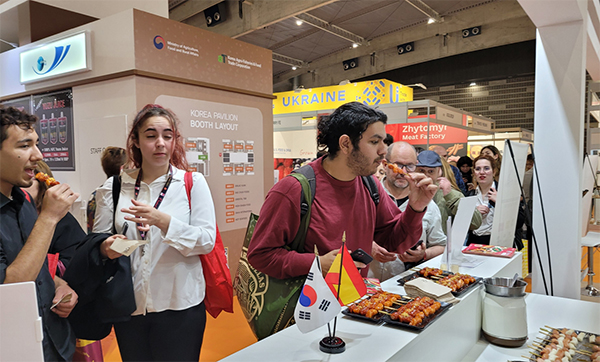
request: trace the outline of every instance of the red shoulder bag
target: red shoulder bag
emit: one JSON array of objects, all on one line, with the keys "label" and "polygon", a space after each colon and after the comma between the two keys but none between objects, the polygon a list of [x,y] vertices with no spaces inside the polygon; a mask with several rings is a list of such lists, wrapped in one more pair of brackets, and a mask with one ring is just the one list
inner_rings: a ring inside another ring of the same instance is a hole
[{"label": "red shoulder bag", "polygon": [[[224,247],[218,227],[216,225],[216,239],[214,248],[209,254],[199,255],[202,264],[204,277],[206,286],[205,301],[206,311],[215,319],[223,311],[233,313],[233,292],[231,274],[228,266]],[[188,201],[191,209],[191,191],[193,184],[193,177],[191,172],[186,172],[184,179]]]}]

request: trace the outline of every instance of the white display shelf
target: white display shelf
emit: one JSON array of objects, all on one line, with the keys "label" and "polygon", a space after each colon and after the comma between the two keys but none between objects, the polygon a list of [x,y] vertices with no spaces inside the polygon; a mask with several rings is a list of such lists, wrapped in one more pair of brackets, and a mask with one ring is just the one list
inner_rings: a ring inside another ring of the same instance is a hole
[{"label": "white display shelf", "polygon": [[[455,305],[427,328],[419,333],[390,326],[373,324],[342,315],[338,317],[336,334],[346,342],[346,352],[334,356],[319,351],[319,341],[327,335],[327,325],[303,335],[296,327],[292,326],[229,356],[222,361],[237,361],[368,361],[461,361],[479,341],[481,325],[481,309],[482,287],[478,286],[460,298],[461,302]],[[475,268],[460,268],[459,272],[481,277],[511,277],[516,273],[521,274],[522,266],[522,253],[516,253],[514,257],[509,259],[473,255],[468,257],[484,261]],[[382,283],[382,288],[387,291],[404,294],[404,288],[398,285],[396,276]],[[441,255],[422,264],[421,266],[440,267]]]},{"label": "white display shelf", "polygon": [[513,361],[511,360],[526,361],[522,356],[530,356],[528,347],[536,337],[543,337],[540,333],[540,329],[549,326],[556,328],[567,328],[591,333],[600,334],[600,304],[585,301],[527,293],[525,301],[527,306],[528,340],[525,345],[518,348],[505,348],[489,344],[483,337],[476,343],[465,357],[462,362]]}]

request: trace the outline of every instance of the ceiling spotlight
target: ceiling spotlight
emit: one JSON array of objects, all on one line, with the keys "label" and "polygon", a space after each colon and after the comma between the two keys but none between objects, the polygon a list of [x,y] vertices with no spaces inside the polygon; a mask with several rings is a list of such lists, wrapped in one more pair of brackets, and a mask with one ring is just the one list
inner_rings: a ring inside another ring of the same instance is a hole
[{"label": "ceiling spotlight", "polygon": [[298,19],[297,21],[296,19],[296,24],[297,26],[301,26],[303,23],[303,21]]},{"label": "ceiling spotlight", "polygon": [[292,66],[291,70],[292,69],[293,70],[297,70],[297,67],[296,66]]},{"label": "ceiling spotlight", "polygon": [[476,82],[472,82],[471,81],[470,86],[476,86],[477,85]]},{"label": "ceiling spotlight", "polygon": [[436,22],[437,21],[433,18],[429,18],[428,20],[428,24],[431,24]]},{"label": "ceiling spotlight", "polygon": [[360,45],[357,43],[353,43],[352,46],[354,48],[356,48]]}]

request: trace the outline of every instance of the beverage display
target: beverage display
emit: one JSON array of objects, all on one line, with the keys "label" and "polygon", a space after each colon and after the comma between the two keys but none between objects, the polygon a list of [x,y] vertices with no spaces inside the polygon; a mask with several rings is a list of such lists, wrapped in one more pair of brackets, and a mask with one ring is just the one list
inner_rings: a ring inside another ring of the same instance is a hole
[{"label": "beverage display", "polygon": [[49,123],[50,143],[52,144],[56,144],[58,139],[57,124],[57,119],[54,117],[54,113],[52,113],[50,118],[48,122]]},{"label": "beverage display", "polygon": [[45,115],[44,114],[41,120],[40,118],[40,142],[44,145],[48,144],[49,140],[49,136],[48,121],[45,117]]},{"label": "beverage display", "polygon": [[67,142],[67,119],[63,114],[63,112],[61,112],[61,116],[57,119],[58,125],[58,131],[59,139],[60,143],[64,143],[63,144]]}]

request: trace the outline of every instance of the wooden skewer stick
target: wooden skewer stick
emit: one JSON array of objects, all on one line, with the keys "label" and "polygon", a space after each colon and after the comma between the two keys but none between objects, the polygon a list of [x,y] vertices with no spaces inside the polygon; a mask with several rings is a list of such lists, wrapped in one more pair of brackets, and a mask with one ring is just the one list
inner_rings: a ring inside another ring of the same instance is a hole
[{"label": "wooden skewer stick", "polygon": [[536,351],[540,351],[540,348],[538,347],[536,347],[532,345],[528,345],[529,348],[534,350]]},{"label": "wooden skewer stick", "polygon": [[534,352],[530,352],[532,355],[542,358],[542,356],[541,355]]},{"label": "wooden skewer stick", "polygon": [[391,315],[391,313],[381,310],[377,312],[388,315]]},{"label": "wooden skewer stick", "polygon": [[591,356],[592,354],[592,352],[588,351],[581,350],[575,349],[576,352],[584,355]]},{"label": "wooden skewer stick", "polygon": [[536,347],[536,349],[537,349],[541,350],[545,348],[545,346],[543,346],[535,342],[532,342],[532,345]]}]

